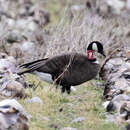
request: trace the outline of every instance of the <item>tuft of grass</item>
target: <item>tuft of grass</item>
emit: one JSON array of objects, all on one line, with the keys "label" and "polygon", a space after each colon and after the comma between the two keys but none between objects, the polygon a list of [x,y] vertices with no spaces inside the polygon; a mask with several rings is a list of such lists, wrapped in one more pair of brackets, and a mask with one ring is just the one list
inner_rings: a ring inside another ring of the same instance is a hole
[{"label": "tuft of grass", "polygon": [[[30,130],[56,130],[60,129],[64,127],[71,127],[76,128],[79,130],[108,130],[119,130],[119,129],[115,124],[106,122],[105,119],[106,112],[102,105],[102,98],[103,90],[100,88],[95,87],[97,86],[92,86],[91,81],[76,87],[78,91],[74,92],[73,92],[69,95],[65,94],[61,94],[60,89],[56,90],[52,85],[48,84],[45,82],[40,82],[40,83],[36,90],[31,89],[33,88],[29,88],[25,91],[27,91],[30,97],[32,97],[36,96],[40,97],[43,102],[43,104],[33,103],[27,103],[27,99],[25,100],[20,100],[20,102],[25,108],[32,117],[30,123]],[[35,84],[33,85],[37,85],[40,80],[35,77],[28,75],[27,78],[29,82]],[[87,119],[85,121],[74,123],[71,121],[78,117],[84,117]]]}]

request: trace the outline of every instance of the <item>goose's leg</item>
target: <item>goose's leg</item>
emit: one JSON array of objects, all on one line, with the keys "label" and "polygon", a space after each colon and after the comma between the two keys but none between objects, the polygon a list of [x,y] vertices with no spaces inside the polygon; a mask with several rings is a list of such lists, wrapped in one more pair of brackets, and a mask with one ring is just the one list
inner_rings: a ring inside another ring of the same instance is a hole
[{"label": "goose's leg", "polygon": [[70,94],[71,92],[71,86],[67,86],[66,89],[67,93]]},{"label": "goose's leg", "polygon": [[63,94],[65,92],[66,88],[65,86],[62,86],[61,91]]}]

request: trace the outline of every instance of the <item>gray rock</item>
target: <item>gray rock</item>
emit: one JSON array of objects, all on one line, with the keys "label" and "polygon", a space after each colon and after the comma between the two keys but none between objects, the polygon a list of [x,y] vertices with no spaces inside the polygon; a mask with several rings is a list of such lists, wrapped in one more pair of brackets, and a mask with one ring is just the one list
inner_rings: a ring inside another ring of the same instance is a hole
[{"label": "gray rock", "polygon": [[37,103],[42,104],[44,102],[38,97],[33,97],[32,99],[28,99],[27,102],[30,103]]},{"label": "gray rock", "polygon": [[104,67],[105,70],[109,70],[113,69],[114,65],[108,62]]},{"label": "gray rock", "polygon": [[6,37],[8,43],[12,43],[17,42],[22,40],[23,38],[21,34],[18,30],[14,30],[8,33],[10,34],[7,35],[7,39]]},{"label": "gray rock", "polygon": [[127,0],[126,5],[126,7],[129,11],[130,9],[130,0]]},{"label": "gray rock", "polygon": [[15,20],[14,19],[8,18],[6,21],[9,27],[9,28],[14,29],[15,27]]},{"label": "gray rock", "polygon": [[123,61],[121,58],[112,58],[114,59],[110,59],[109,62],[111,64],[115,66],[117,66],[122,65]]},{"label": "gray rock", "polygon": [[34,52],[35,52],[35,43],[27,41],[24,41],[21,46],[21,50],[26,53],[31,54]]},{"label": "gray rock", "polygon": [[112,8],[113,9],[113,13],[118,15],[121,14],[122,9],[125,8],[125,2],[120,0],[108,0],[106,1],[108,5],[108,6]]},{"label": "gray rock", "polygon": [[104,108],[107,108],[108,104],[109,106],[110,101],[107,101],[102,104]]},{"label": "gray rock", "polygon": [[71,86],[71,90],[74,92],[76,92],[77,89],[75,87]]},{"label": "gray rock", "polygon": [[13,61],[9,61],[12,59],[0,59],[0,72],[4,73],[7,72],[12,72],[10,73],[16,72],[16,64],[14,63],[11,62]]},{"label": "gray rock", "polygon": [[84,117],[77,117],[79,118],[75,118],[72,122],[73,123],[81,122],[87,119]]},{"label": "gray rock", "polygon": [[16,130],[20,129],[21,130],[25,130],[26,127],[26,130],[30,129],[29,128],[29,124],[28,124],[31,117],[18,102],[14,99],[7,99],[0,102],[0,118],[1,130],[12,129],[12,130]]},{"label": "gray rock", "polygon": [[106,117],[106,122],[115,122],[115,117],[116,119],[117,114],[113,115],[114,114],[107,114]]},{"label": "gray rock", "polygon": [[130,101],[130,97],[124,94],[120,94],[120,95],[114,97],[110,102],[107,107],[107,111],[110,112],[111,111],[115,111],[115,110],[119,112],[120,110],[121,105],[125,102],[128,101]]},{"label": "gray rock", "polygon": [[128,87],[129,89],[129,85],[127,81],[128,80],[126,80],[123,78],[119,78],[119,79],[115,81],[115,85],[114,86],[119,89],[122,90],[127,90]]},{"label": "gray rock", "polygon": [[18,19],[16,22],[16,27],[21,30],[35,31],[38,27],[38,25],[30,18],[31,19],[26,20],[28,19]]},{"label": "gray rock", "polygon": [[47,117],[42,117],[43,120],[49,121],[51,120]]},{"label": "gray rock", "polygon": [[65,128],[61,128],[60,130],[79,130],[77,128],[67,127],[63,127]]},{"label": "gray rock", "polygon": [[7,97],[11,97],[24,98],[26,97],[26,94],[24,90],[24,86],[19,82],[14,80],[9,80],[5,82],[4,82],[1,87],[0,90],[0,95]]}]

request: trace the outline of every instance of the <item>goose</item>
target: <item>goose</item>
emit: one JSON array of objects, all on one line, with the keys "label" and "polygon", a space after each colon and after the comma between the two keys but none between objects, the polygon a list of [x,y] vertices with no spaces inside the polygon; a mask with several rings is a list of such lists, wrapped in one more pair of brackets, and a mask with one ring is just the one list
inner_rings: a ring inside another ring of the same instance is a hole
[{"label": "goose", "polygon": [[51,57],[52,58],[47,58],[38,60],[23,64],[24,65],[18,66],[21,68],[26,68],[26,70],[17,73],[20,75],[27,73],[31,73],[40,77],[40,79],[51,83],[54,83],[61,86],[61,91],[62,93],[67,92],[69,95],[71,91],[71,86],[74,86],[79,85],[96,77],[96,76],[99,72],[100,68],[100,65],[95,56],[95,52],[97,52],[104,56],[105,58],[105,55],[102,43],[101,43],[98,41],[93,41],[88,45],[87,50],[87,54],[75,53],[68,53]]}]

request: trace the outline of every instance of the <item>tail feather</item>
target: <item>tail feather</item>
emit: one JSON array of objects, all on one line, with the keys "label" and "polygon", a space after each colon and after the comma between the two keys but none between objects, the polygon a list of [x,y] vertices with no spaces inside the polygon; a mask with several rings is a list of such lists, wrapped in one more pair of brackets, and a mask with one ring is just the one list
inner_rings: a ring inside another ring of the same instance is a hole
[{"label": "tail feather", "polygon": [[42,59],[34,61],[20,65],[19,67],[21,68],[21,67],[25,68],[29,68],[36,63],[38,63],[42,61],[49,59],[47,58],[43,59]]},{"label": "tail feather", "polygon": [[45,61],[49,58],[44,58],[46,59],[42,59],[35,61],[27,63],[24,64],[19,66],[19,68],[25,68],[28,69],[17,73],[19,75],[21,75],[25,73],[30,73],[41,67],[45,62],[43,61]]}]

